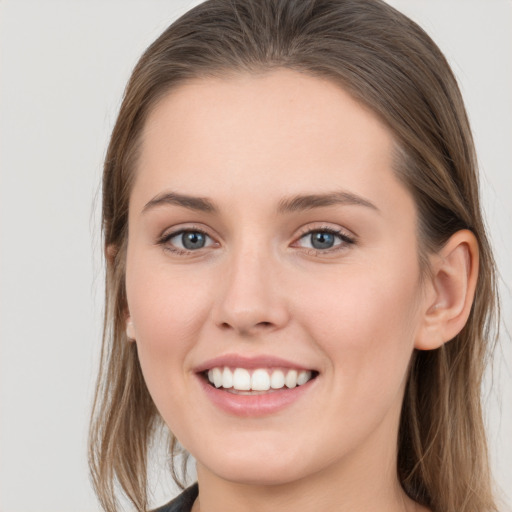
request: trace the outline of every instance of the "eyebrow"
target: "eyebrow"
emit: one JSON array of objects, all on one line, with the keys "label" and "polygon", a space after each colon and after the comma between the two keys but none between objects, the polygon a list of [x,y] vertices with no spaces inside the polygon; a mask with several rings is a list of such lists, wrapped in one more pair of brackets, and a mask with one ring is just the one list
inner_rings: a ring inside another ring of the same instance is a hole
[{"label": "eyebrow", "polygon": [[[378,211],[380,210],[373,203],[362,197],[352,193],[344,191],[336,191],[327,193],[319,194],[298,195],[281,200],[278,205],[277,212],[280,214],[290,213],[335,205],[353,205],[366,207]],[[142,211],[144,213],[159,206],[166,205],[173,205],[180,206],[195,211],[210,213],[218,213],[219,210],[212,200],[204,197],[199,197],[182,194],[175,192],[166,192],[156,196],[145,205]]]},{"label": "eyebrow", "polygon": [[210,199],[202,197],[198,197],[176,193],[177,192],[165,192],[167,193],[160,194],[151,199],[144,207],[142,211],[144,213],[149,210],[162,205],[174,205],[183,207],[191,210],[212,213],[217,213],[218,209]]},{"label": "eyebrow", "polygon": [[317,208],[338,205],[353,205],[366,207],[376,211],[380,211],[377,206],[368,200],[362,197],[352,193],[344,191],[337,191],[321,194],[299,195],[280,201],[278,208],[278,213],[285,213],[301,211]]}]

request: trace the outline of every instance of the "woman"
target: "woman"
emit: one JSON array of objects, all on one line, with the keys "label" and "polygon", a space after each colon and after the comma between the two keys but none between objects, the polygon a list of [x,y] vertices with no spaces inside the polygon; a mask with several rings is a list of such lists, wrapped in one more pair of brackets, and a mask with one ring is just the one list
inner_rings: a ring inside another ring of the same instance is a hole
[{"label": "woman", "polygon": [[484,362],[493,342],[489,333],[495,322],[496,291],[493,260],[481,218],[473,143],[461,96],[445,58],[428,36],[414,23],[379,0],[210,0],[191,10],[172,25],[147,49],[130,78],[106,157],[103,186],[103,215],[107,271],[104,349],[91,432],[91,468],[96,489],[105,510],[115,511],[115,479],[138,510],[148,510],[146,456],[157,427],[164,421],[171,433],[171,452],[177,454],[178,441],[197,461],[198,484],[162,510],[375,510],[494,511],[479,396]]}]

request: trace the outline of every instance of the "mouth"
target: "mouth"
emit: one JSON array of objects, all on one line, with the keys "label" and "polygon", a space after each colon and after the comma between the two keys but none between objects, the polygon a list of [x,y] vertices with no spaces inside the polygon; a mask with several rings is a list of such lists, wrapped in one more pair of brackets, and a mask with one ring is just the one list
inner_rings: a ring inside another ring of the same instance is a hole
[{"label": "mouth", "polygon": [[195,368],[195,373],[205,397],[219,410],[231,416],[246,418],[260,418],[281,413],[315,393],[320,372],[297,361],[286,359],[269,354],[247,355],[230,353],[222,355],[204,362]]},{"label": "mouth", "polygon": [[271,367],[251,368],[220,366],[215,366],[201,373],[202,376],[210,386],[220,390],[224,390],[230,393],[240,395],[252,395],[267,394],[278,391],[287,390],[302,386],[318,376],[318,372],[314,370],[306,370],[302,369]]}]

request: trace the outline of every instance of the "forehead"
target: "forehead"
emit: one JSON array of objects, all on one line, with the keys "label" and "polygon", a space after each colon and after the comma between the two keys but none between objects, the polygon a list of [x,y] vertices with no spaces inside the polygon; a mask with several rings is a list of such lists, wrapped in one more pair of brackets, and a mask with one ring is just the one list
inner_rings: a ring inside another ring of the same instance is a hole
[{"label": "forehead", "polygon": [[177,189],[183,193],[209,196],[213,193],[229,198],[235,188],[238,195],[246,193],[249,198],[259,193],[270,201],[273,193],[290,195],[308,192],[324,192],[333,188],[346,188],[359,195],[370,196],[377,194],[386,181],[399,186],[393,171],[394,139],[389,129],[368,109],[356,101],[338,85],[330,81],[289,70],[280,70],[258,74],[243,74],[222,78],[197,79],[183,84],[172,90],[159,101],[150,113],[143,131],[135,185],[148,198],[168,188]]},{"label": "forehead", "polygon": [[[370,154],[392,144],[392,135],[375,114],[354,99],[338,85],[331,81],[290,70],[281,69],[257,74],[237,74],[222,78],[209,78],[190,80],[170,91],[158,102],[149,115],[143,131],[143,151],[148,155],[158,148],[165,133],[166,145],[174,139],[181,148],[183,143],[210,142],[212,146],[225,145],[227,136],[232,140],[244,140],[244,147],[249,146],[251,139],[274,148],[279,144],[284,150],[293,149],[296,154],[304,146],[296,144],[306,140],[312,144],[324,141],[322,149],[327,149],[330,143],[334,143],[346,153],[356,152]],[[232,144],[231,153],[237,148]],[[371,140],[372,146],[366,145]]]}]

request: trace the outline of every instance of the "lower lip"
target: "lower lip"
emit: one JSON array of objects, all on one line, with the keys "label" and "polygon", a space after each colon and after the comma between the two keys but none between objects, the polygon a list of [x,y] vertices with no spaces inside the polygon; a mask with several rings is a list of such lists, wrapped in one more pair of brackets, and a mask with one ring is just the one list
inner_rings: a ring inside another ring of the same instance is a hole
[{"label": "lower lip", "polygon": [[251,395],[241,395],[230,392],[221,388],[216,388],[210,384],[201,375],[197,375],[203,390],[208,398],[218,407],[229,414],[245,417],[263,416],[273,414],[289,406],[297,401],[305,394],[309,391],[318,377],[312,379],[305,384],[292,388],[285,388],[267,393]]}]

